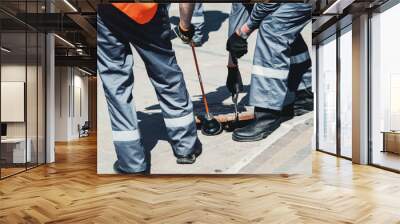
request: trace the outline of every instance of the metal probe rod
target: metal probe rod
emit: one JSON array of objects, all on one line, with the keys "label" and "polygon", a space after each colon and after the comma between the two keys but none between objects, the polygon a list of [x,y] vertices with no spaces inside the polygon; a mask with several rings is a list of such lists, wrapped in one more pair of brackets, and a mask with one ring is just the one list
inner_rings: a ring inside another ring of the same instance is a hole
[{"label": "metal probe rod", "polygon": [[232,97],[232,101],[234,102],[235,116],[235,121],[238,122],[239,120],[239,116],[238,105],[238,101],[237,103],[238,99],[238,95],[240,94],[237,93],[235,94],[233,94]]},{"label": "metal probe rod", "polygon": [[[236,93],[232,93],[232,100],[234,104],[235,114],[235,121],[238,122],[239,120],[238,101],[237,103],[239,94],[238,92]],[[231,55],[232,62],[237,66],[238,66],[238,62],[237,58]]]},{"label": "metal probe rod", "polygon": [[209,116],[209,109],[208,104],[205,93],[201,76],[199,68],[196,54],[195,49],[194,43],[192,41],[191,45],[192,51],[194,58],[196,69],[200,85],[202,94],[202,97],[206,112],[207,116],[208,118]]}]

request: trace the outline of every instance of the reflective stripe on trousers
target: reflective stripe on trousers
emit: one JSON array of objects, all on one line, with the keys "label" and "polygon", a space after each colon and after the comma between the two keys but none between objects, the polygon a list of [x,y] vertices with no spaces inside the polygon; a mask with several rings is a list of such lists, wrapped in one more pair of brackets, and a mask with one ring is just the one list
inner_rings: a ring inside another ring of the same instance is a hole
[{"label": "reflective stripe on trousers", "polygon": [[134,48],[143,60],[150,80],[156,91],[166,126],[167,132],[175,155],[187,155],[193,153],[197,137],[197,133],[193,111],[193,106],[186,88],[182,72],[177,63],[170,39],[170,25],[166,7],[160,5],[156,15],[148,24],[142,25],[137,24],[128,17],[110,5],[99,5],[97,20],[97,52],[98,56],[97,63],[99,75],[102,80],[110,117],[114,144],[121,170],[128,172],[139,172],[145,170],[148,165],[145,150],[142,144],[134,102],[134,98],[132,94],[134,79],[132,68],[133,64],[132,49]]},{"label": "reflective stripe on trousers", "polygon": [[[250,105],[269,109],[280,110],[286,105],[294,102],[295,98],[295,94],[303,75],[311,65],[307,46],[302,43],[301,32],[305,25],[311,21],[311,6],[308,4],[294,3],[284,3],[277,10],[263,19],[259,28],[253,62],[252,76],[251,80],[249,102]],[[298,50],[296,50],[295,44],[301,44]]]}]

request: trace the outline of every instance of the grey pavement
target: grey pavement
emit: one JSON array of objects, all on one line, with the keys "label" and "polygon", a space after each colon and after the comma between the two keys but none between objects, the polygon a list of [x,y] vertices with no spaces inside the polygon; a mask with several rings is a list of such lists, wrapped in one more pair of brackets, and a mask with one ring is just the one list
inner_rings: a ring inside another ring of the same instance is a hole
[{"label": "grey pavement", "polygon": [[[134,56],[135,65],[134,70],[135,78],[134,97],[140,123],[140,129],[145,147],[151,151],[151,174],[237,174],[252,173],[250,174],[311,173],[311,143],[313,128],[313,112],[287,122],[266,139],[257,142],[243,143],[234,142],[231,138],[231,133],[225,132],[217,136],[204,136],[198,131],[199,136],[203,144],[203,153],[194,165],[178,165],[168,142],[161,113],[155,93],[147,76],[143,62],[135,51]],[[206,29],[210,31],[208,35],[208,40],[203,46],[196,49],[201,72],[205,86],[208,101],[212,104],[213,113],[217,114],[233,112],[233,106],[230,95],[225,86],[227,71],[226,67],[228,54],[225,49],[228,27],[228,17],[231,3],[208,3],[204,4],[206,12]],[[112,165],[116,158],[111,136],[111,129],[103,91],[99,78],[98,90],[98,173],[106,174],[113,173]],[[186,84],[195,106],[197,112],[203,111],[199,84],[190,47],[176,38],[173,43],[178,62],[183,71]],[[256,32],[249,39],[249,53],[239,61],[244,84],[248,86],[250,82],[251,65],[256,37]],[[170,10],[171,22],[177,21],[178,11],[178,4],[172,4]],[[242,112],[246,110],[251,112],[252,108],[246,106],[247,101],[246,94],[242,93],[240,99]],[[310,25],[303,32],[306,41],[311,34]]]}]

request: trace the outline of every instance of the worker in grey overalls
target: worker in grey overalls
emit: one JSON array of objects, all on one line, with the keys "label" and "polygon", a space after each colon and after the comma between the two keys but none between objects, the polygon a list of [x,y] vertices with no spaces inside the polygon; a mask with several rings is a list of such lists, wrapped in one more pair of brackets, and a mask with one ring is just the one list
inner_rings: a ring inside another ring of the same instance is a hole
[{"label": "worker in grey overalls", "polygon": [[[194,35],[192,39],[192,43],[197,47],[199,47],[203,44],[204,30],[205,25],[204,8],[203,3],[194,3],[194,7],[193,14],[191,20],[192,25],[193,23],[194,29]],[[171,3],[167,3],[167,9],[169,10]],[[178,32],[176,31],[178,27],[173,27],[174,32]]]},{"label": "worker in grey overalls", "polygon": [[[132,92],[134,83],[132,50],[135,49],[143,60],[149,77],[155,89],[159,101],[170,142],[178,164],[190,164],[195,162],[196,158],[201,152],[201,144],[198,139],[192,103],[186,87],[182,72],[177,63],[170,39],[170,26],[167,7],[163,4],[151,3],[115,3],[98,5],[97,28],[97,66],[99,75],[102,81],[111,121],[113,140],[118,160],[114,165],[115,171],[123,173],[138,173],[145,172],[149,166],[143,146],[139,129],[137,116],[134,105],[134,99]],[[190,22],[193,10],[194,4],[180,3],[179,37],[185,42],[190,42],[194,32],[194,27]]]},{"label": "worker in grey overalls", "polygon": [[201,46],[203,44],[204,28],[205,24],[204,9],[203,3],[195,3],[195,5],[191,22],[194,25],[195,31],[194,35],[192,39],[194,45],[197,47]]},{"label": "worker in grey overalls", "polygon": [[[292,118],[294,114],[293,106],[296,100],[296,94],[301,82],[304,84],[306,79],[302,81],[303,73],[305,75],[311,66],[311,60],[307,47],[302,38],[300,33],[305,26],[311,21],[311,5],[302,3],[256,3],[252,9],[248,7],[233,6],[236,10],[245,14],[249,14],[247,21],[238,29],[230,29],[231,34],[227,43],[227,49],[233,58],[239,58],[247,53],[247,38],[255,29],[259,29],[253,61],[252,75],[250,87],[249,100],[249,104],[255,107],[255,119],[248,125],[242,128],[236,129],[233,133],[233,139],[237,141],[255,141],[263,139],[279,127],[281,123]],[[240,24],[246,16],[244,15],[237,17],[231,16],[236,20],[231,24]],[[235,72],[234,65],[234,60],[230,59],[228,65],[228,72]],[[227,85],[229,90],[230,83],[228,75]],[[307,88],[312,84],[306,84]],[[235,11],[230,14],[235,15]]]}]

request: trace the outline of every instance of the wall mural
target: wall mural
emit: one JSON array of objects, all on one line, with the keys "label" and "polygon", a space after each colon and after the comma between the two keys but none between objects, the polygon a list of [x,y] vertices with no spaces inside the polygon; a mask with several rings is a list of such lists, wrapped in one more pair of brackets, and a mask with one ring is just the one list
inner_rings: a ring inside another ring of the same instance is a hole
[{"label": "wall mural", "polygon": [[310,4],[296,3],[275,4],[271,3],[244,4],[240,3],[208,4],[197,3],[193,6],[188,3],[163,4],[151,3],[115,3],[98,5],[97,29],[98,109],[98,174],[123,173],[156,174],[280,174],[311,173],[311,149],[313,130],[313,100],[311,50],[311,8]]}]

